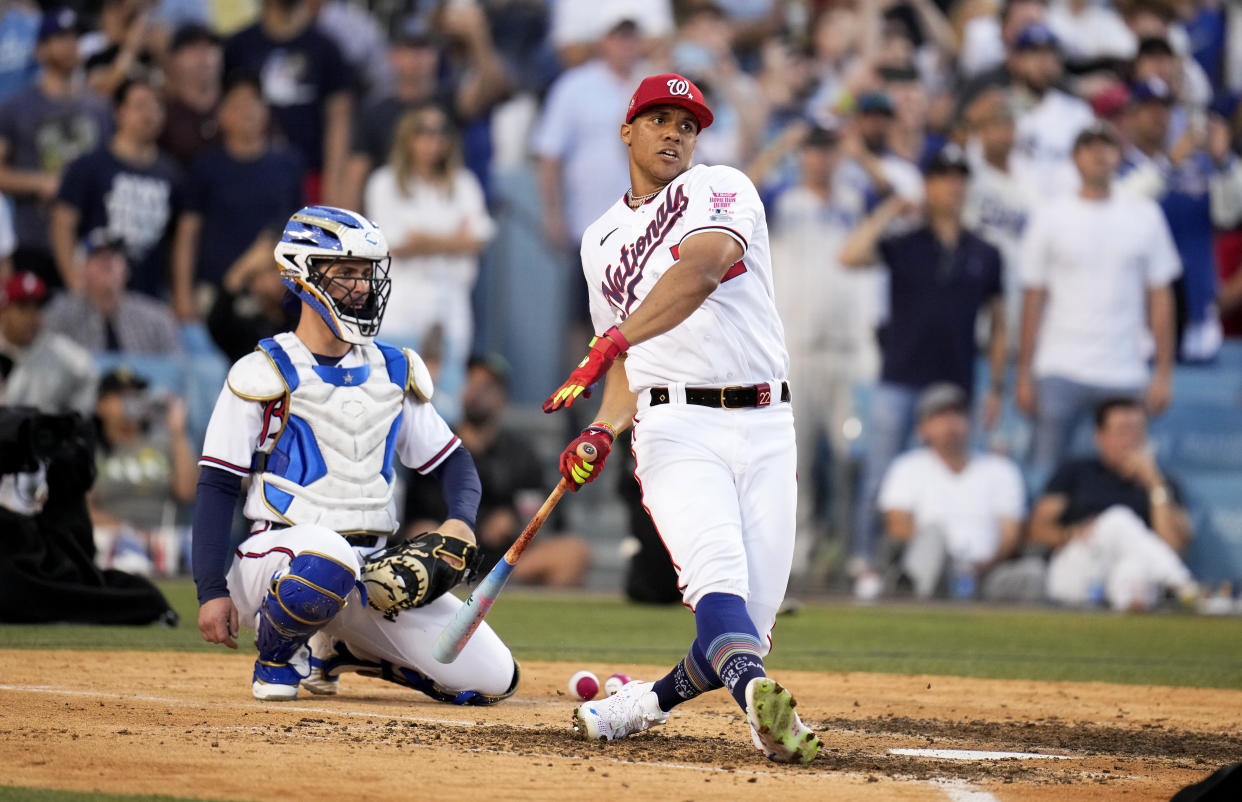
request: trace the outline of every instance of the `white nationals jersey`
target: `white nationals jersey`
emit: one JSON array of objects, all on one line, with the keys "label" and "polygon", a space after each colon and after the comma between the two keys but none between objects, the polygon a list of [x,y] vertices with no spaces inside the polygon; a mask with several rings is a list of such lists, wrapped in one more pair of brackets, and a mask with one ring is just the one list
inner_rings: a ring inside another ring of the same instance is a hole
[{"label": "white nationals jersey", "polygon": [[429,402],[431,387],[418,354],[381,343],[354,347],[336,365],[322,366],[297,336],[287,332],[260,343],[260,349],[234,363],[209,422],[200,465],[252,477],[243,511],[249,520],[288,524],[318,523],[341,534],[362,533],[391,534],[398,525],[392,488],[394,457],[423,474],[436,468],[460,443]]},{"label": "white nationals jersey", "polygon": [[697,166],[678,176],[652,200],[632,211],[623,197],[585,231],[580,252],[589,293],[592,324],[599,333],[625,320],[640,304],[659,279],[678,260],[682,241],[699,232],[720,232],[733,238],[743,247],[743,257],[726,272],[719,286],[689,317],[672,330],[629,348],[626,367],[631,391],[679,383],[694,387],[779,382],[787,377],[788,359],[782,326],[775,307],[767,225],[759,195],[746,175],[729,166]]}]

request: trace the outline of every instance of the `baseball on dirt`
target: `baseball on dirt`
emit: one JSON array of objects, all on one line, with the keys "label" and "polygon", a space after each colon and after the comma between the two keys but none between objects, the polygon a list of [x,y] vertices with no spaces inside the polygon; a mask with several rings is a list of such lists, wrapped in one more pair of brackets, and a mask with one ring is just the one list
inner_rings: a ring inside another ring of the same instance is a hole
[{"label": "baseball on dirt", "polygon": [[582,701],[588,701],[594,699],[600,690],[600,682],[595,674],[587,670],[581,670],[572,675],[569,681],[569,689],[571,694]]},{"label": "baseball on dirt", "polygon": [[630,677],[623,673],[613,673],[605,682],[605,690],[607,695],[612,695],[616,693],[626,684],[631,681]]}]

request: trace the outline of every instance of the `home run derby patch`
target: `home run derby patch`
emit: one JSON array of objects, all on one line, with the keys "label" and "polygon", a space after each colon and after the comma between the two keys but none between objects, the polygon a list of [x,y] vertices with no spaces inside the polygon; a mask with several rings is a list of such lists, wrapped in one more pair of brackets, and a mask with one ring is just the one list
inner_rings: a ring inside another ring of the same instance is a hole
[{"label": "home run derby patch", "polygon": [[718,222],[732,220],[732,210],[737,198],[737,192],[726,193],[711,191],[709,203],[711,210],[711,220]]}]

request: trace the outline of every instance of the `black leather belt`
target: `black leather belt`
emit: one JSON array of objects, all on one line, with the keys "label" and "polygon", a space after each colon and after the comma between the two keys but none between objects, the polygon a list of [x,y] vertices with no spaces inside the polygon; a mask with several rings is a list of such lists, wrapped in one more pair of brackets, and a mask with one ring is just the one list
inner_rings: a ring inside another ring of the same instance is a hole
[{"label": "black leather belt", "polygon": [[[764,407],[774,403],[772,385],[764,383],[757,385],[736,385],[719,388],[685,388],[686,403],[701,406],[726,409]],[[668,387],[655,387],[650,390],[650,404],[654,406],[670,403],[670,392]],[[778,402],[788,402],[790,398],[790,390],[787,382],[781,382]]]},{"label": "black leather belt", "polygon": [[[360,547],[375,547],[379,542],[380,538],[385,536],[375,535],[352,534],[343,536],[351,546]],[[251,535],[257,534],[289,528],[288,524],[272,522],[268,527],[259,532],[251,532]]]}]

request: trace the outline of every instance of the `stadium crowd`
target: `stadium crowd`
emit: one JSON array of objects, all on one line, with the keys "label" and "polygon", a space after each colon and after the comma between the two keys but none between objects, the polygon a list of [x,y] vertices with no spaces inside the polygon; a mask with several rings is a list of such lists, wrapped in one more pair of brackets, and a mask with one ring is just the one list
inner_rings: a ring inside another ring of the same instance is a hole
[{"label": "stadium crowd", "polygon": [[[902,593],[1151,608],[1168,600],[1231,599],[1242,564],[1242,347],[1242,236],[1242,6],[1215,0],[601,0],[71,0],[67,2],[0,1],[0,404],[95,415],[100,476],[90,507],[97,531],[109,532],[100,560],[119,565],[124,532],[174,526],[169,506],[186,499],[188,464],[228,365],[291,321],[270,253],[286,218],[306,203],[357,208],[379,223],[391,244],[393,295],[381,338],[417,348],[437,371],[437,407],[485,444],[496,434],[462,402],[471,382],[504,376],[504,394],[521,407],[542,398],[589,335],[577,249],[583,230],[630,185],[618,124],[642,76],[677,71],[704,90],[716,122],[697,139],[696,162],[738,166],[759,186],[770,220],[777,300],[786,331],[799,439],[799,582],[815,587],[841,565],[859,599]],[[20,513],[36,509],[29,489],[9,478],[0,485],[0,505]],[[176,570],[177,537],[138,549]],[[503,371],[471,374],[481,352],[503,354]]]}]

